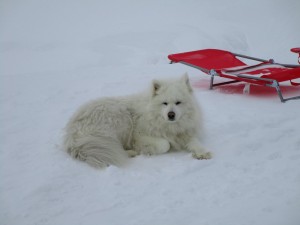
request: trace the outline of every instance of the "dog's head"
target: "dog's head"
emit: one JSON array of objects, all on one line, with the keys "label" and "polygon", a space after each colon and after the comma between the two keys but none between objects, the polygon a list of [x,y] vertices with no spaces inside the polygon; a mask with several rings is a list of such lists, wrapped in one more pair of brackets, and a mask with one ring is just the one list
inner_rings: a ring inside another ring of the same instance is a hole
[{"label": "dog's head", "polygon": [[193,91],[189,81],[188,75],[184,74],[180,79],[176,80],[164,80],[166,81],[154,80],[152,83],[152,107],[155,107],[155,110],[159,110],[160,113],[164,120],[170,122],[176,122],[180,120],[184,116],[192,111],[193,111],[193,104],[192,93]]}]

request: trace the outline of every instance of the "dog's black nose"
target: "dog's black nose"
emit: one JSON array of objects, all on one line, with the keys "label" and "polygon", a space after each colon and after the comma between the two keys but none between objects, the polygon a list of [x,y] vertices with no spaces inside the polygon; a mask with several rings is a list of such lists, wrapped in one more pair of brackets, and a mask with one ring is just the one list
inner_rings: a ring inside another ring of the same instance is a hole
[{"label": "dog's black nose", "polygon": [[172,111],[168,113],[168,116],[169,120],[173,121],[175,118],[175,112]]}]

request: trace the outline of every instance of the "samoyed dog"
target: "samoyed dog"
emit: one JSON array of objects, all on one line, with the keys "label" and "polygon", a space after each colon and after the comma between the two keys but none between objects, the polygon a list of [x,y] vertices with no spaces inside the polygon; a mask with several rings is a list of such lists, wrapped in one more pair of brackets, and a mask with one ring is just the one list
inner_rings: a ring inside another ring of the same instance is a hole
[{"label": "samoyed dog", "polygon": [[193,157],[197,159],[211,159],[211,153],[206,151],[199,141],[199,137],[201,132],[201,113],[198,105],[193,95],[193,91],[187,73],[179,79],[171,80],[153,80],[150,90],[144,93],[125,97],[119,97],[103,98],[89,102],[81,107],[73,116],[68,123],[65,130],[64,145],[64,149],[73,157],[86,162],[95,167],[106,167],[109,165],[123,166],[128,157],[133,157],[141,153],[148,155],[162,154],[171,151],[185,150],[191,152]]}]

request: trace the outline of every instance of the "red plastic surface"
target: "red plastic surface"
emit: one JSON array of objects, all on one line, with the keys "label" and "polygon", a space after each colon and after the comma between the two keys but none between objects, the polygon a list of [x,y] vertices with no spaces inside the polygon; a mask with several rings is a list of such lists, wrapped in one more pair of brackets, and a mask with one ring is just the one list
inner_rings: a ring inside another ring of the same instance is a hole
[{"label": "red plastic surface", "polygon": [[[276,67],[276,64],[273,68],[271,64],[267,63],[263,63],[259,65],[258,65],[256,69],[255,70],[255,66],[251,66],[247,68],[253,68],[253,70],[246,72],[241,71],[237,73],[233,74],[250,75],[257,76],[263,78],[272,79],[281,82],[295,79],[300,78],[300,67],[293,68],[281,67]],[[227,70],[222,71],[222,70],[219,72],[220,76],[225,77],[227,76],[226,71]],[[264,64],[270,66],[267,68],[259,68],[261,67],[259,66]],[[258,84],[261,83],[261,84],[265,83],[265,84],[270,82],[264,81],[259,81]],[[241,79],[240,78],[240,77],[234,79],[239,80],[246,81]],[[247,82],[251,83],[252,82],[248,81]]]},{"label": "red plastic surface", "polygon": [[176,62],[181,62],[181,61],[200,67],[210,70],[211,69],[220,69],[247,65],[235,57],[232,53],[227,51],[214,49],[203,49],[205,50],[201,50],[181,53],[169,55],[168,57],[171,61]]},{"label": "red plastic surface", "polygon": [[300,78],[300,67],[296,68],[288,68],[280,70],[275,71],[271,71],[271,74],[269,75],[264,75],[260,77],[264,78],[267,78],[277,80],[279,82]]},{"label": "red plastic surface", "polygon": [[291,52],[298,53],[300,54],[300,48],[293,48],[292,47]]}]

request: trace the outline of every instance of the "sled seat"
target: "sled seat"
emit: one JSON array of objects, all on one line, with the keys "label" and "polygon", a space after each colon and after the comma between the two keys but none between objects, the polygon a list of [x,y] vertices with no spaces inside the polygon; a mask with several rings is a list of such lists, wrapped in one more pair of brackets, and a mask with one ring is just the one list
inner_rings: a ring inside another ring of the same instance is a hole
[{"label": "sled seat", "polygon": [[[300,77],[300,66],[298,65],[283,64],[275,63],[273,59],[267,60],[243,55],[217,49],[205,49],[201,50],[174,54],[168,56],[172,63],[181,63],[198,69],[211,76],[210,89],[216,86],[224,85],[239,82],[244,82],[249,85],[251,84],[271,87],[275,88],[282,103],[283,102],[294,99],[300,99],[300,96],[296,96],[288,98],[283,98],[279,83],[286,81],[290,81],[291,85],[296,86],[300,84],[292,81]],[[214,83],[214,77],[216,76],[226,78],[232,80],[226,82]],[[260,63],[253,65],[248,65],[238,58],[242,58],[257,61]],[[290,51],[298,53],[300,52],[295,48]]]}]

